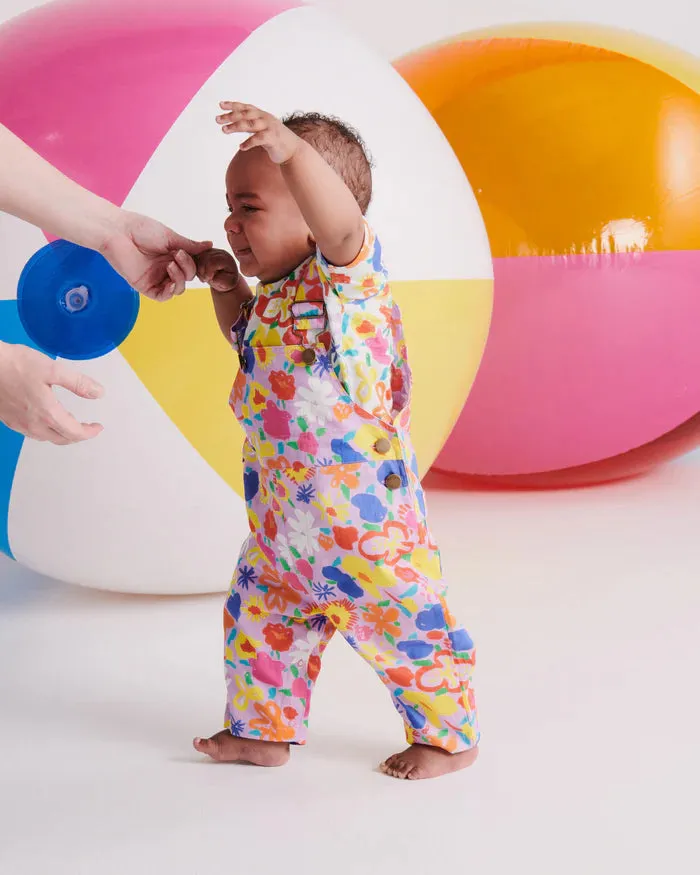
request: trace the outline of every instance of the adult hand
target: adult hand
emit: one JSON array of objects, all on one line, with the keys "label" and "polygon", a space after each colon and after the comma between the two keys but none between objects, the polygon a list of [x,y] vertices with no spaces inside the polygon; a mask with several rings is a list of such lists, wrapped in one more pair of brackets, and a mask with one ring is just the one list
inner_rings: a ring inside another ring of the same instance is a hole
[{"label": "adult hand", "polygon": [[102,430],[102,426],[96,423],[80,423],[62,407],[52,390],[52,386],[61,386],[84,398],[97,399],[104,393],[100,384],[37,351],[24,346],[0,344],[0,422],[28,437],[61,445],[66,445],[96,437]]},{"label": "adult hand", "polygon": [[145,296],[158,301],[165,301],[184,292],[186,282],[195,278],[193,257],[211,249],[211,241],[198,242],[182,236],[154,219],[135,213],[122,211],[114,231],[108,234],[100,249],[102,254],[116,270],[129,282],[132,287]]}]

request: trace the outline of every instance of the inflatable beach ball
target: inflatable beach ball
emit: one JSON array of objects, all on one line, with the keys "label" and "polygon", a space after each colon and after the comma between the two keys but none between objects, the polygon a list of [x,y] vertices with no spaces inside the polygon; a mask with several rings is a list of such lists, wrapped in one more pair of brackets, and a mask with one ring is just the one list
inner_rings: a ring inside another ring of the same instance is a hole
[{"label": "inflatable beach ball", "polygon": [[495,276],[493,320],[483,362],[460,419],[436,462],[436,469],[493,484],[512,486],[564,486],[600,482],[639,473],[700,444],[700,60],[645,36],[589,25],[519,24],[460,36],[401,59],[396,65],[428,107],[455,150],[475,192],[489,234]]},{"label": "inflatable beach ball", "polygon": [[[66,174],[110,200],[162,220],[184,234],[226,246],[224,173],[238,141],[223,135],[214,121],[220,99],[251,101],[276,114],[310,109],[337,115],[359,129],[375,158],[374,198],[369,217],[380,235],[396,298],[402,306],[414,375],[414,436],[423,470],[432,463],[460,410],[477,369],[486,340],[492,304],[492,270],[487,238],[476,202],[455,155],[425,108],[396,72],[316,10],[291,3],[232,0],[62,0],[42,7],[0,26],[0,120]],[[208,291],[195,288],[167,305],[141,300],[135,325],[122,344],[111,351],[83,344],[62,355],[81,358],[80,367],[106,385],[106,398],[98,403],[65,398],[69,408],[83,419],[103,421],[105,432],[92,442],[65,448],[23,440],[6,429],[0,429],[0,548],[34,570],[69,582],[122,591],[166,593],[216,592],[226,588],[247,526],[240,479],[242,432],[226,404],[238,362],[217,329]],[[0,230],[0,340],[30,343],[16,302],[18,283],[29,262],[48,275],[56,262],[42,261],[47,240],[38,230],[4,216]],[[77,277],[61,302],[77,320],[89,313],[90,284]],[[117,281],[112,296],[119,319],[134,322],[134,295]]]}]

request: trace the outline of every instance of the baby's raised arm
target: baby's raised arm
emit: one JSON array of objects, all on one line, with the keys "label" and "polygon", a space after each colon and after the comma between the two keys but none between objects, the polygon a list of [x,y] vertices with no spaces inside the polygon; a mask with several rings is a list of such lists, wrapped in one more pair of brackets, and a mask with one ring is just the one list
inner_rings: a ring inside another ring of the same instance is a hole
[{"label": "baby's raised arm", "polygon": [[351,264],[355,260],[363,245],[365,233],[365,224],[361,210],[354,196],[340,176],[313,147],[298,136],[274,116],[248,104],[224,101],[220,105],[225,112],[216,118],[226,133],[249,133],[253,134],[239,146],[242,151],[257,147],[264,148],[273,162],[279,165],[284,178],[324,258],[332,265],[343,266]]}]

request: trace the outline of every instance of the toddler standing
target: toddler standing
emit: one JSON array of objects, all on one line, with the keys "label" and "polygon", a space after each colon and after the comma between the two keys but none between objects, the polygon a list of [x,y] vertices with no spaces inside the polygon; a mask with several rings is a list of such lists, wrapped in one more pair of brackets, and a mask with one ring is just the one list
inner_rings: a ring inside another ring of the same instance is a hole
[{"label": "toddler standing", "polygon": [[[372,193],[371,165],[360,137],[341,121],[318,114],[295,115],[281,121],[251,105],[225,102],[217,120],[225,132],[249,133],[225,174],[229,214],[224,225],[233,254],[215,249],[197,257],[197,275],[211,286],[218,323],[238,354],[240,365],[229,403],[245,431],[243,481],[250,533],[242,549],[225,607],[226,728],[209,739],[195,739],[195,748],[217,760],[279,766],[288,761],[290,744],[305,744],[312,689],[320,670],[323,651],[336,631],[377,671],[405,723],[409,748],[387,759],[381,769],[396,778],[432,778],[470,765],[476,757],[479,737],[471,680],[475,651],[467,631],[457,625],[447,605],[438,549],[427,528],[424,496],[409,435],[411,378],[399,309],[393,301],[379,241],[364,218]],[[260,279],[254,296],[241,274]]]}]

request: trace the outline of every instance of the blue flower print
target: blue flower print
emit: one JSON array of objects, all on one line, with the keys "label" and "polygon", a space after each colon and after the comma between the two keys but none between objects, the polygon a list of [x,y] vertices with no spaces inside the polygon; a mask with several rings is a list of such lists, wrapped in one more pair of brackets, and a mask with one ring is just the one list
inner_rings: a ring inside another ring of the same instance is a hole
[{"label": "blue flower print", "polygon": [[234,720],[236,721],[231,721],[229,729],[231,735],[235,737],[240,737],[245,729],[245,725],[243,721],[239,720]]},{"label": "blue flower print", "polygon": [[312,583],[312,589],[316,597],[320,601],[325,601],[334,595],[334,588],[331,584],[325,583]]},{"label": "blue flower print", "polygon": [[452,647],[455,652],[465,652],[473,649],[474,645],[472,640],[468,633],[465,629],[462,628],[448,634]]},{"label": "blue flower print", "polygon": [[416,619],[416,627],[422,631],[430,631],[443,628],[445,627],[445,621],[444,612],[442,606],[438,604],[429,607],[425,610],[417,614]]},{"label": "blue flower print", "polygon": [[339,439],[333,439],[331,443],[331,448],[334,454],[340,456],[341,464],[348,464],[364,462],[366,458],[354,449],[350,444],[343,440]]},{"label": "blue flower print", "polygon": [[399,475],[403,489],[408,486],[408,481],[405,466],[403,462],[399,460],[387,460],[380,465],[377,470],[377,477],[380,482],[384,483],[387,477],[392,474]]},{"label": "blue flower print", "polygon": [[308,484],[306,484],[299,487],[296,497],[297,501],[301,502],[305,504],[310,504],[314,497],[315,493],[314,487]]},{"label": "blue flower print", "polygon": [[250,502],[257,494],[259,489],[259,475],[257,471],[249,468],[244,473],[244,496],[246,502]]},{"label": "blue flower print", "polygon": [[427,642],[415,640],[403,640],[398,643],[398,649],[405,654],[412,660],[419,660],[424,659],[430,655],[433,651],[433,646]]},{"label": "blue flower print", "polygon": [[226,604],[226,609],[229,614],[235,621],[239,620],[241,613],[241,593],[235,592],[228,597]]},{"label": "blue flower print", "polygon": [[339,590],[350,598],[355,599],[359,598],[364,595],[364,591],[351,576],[334,566],[327,566],[322,569],[323,575],[329,580],[335,582]]},{"label": "blue flower print", "polygon": [[387,514],[387,510],[378,498],[374,495],[367,493],[362,493],[352,498],[351,503],[359,510],[361,519],[366,522],[379,523],[384,520]]},{"label": "blue flower print", "polygon": [[254,584],[256,580],[256,573],[254,569],[246,566],[242,566],[239,571],[238,578],[238,585],[242,588],[247,590],[250,584]]}]

